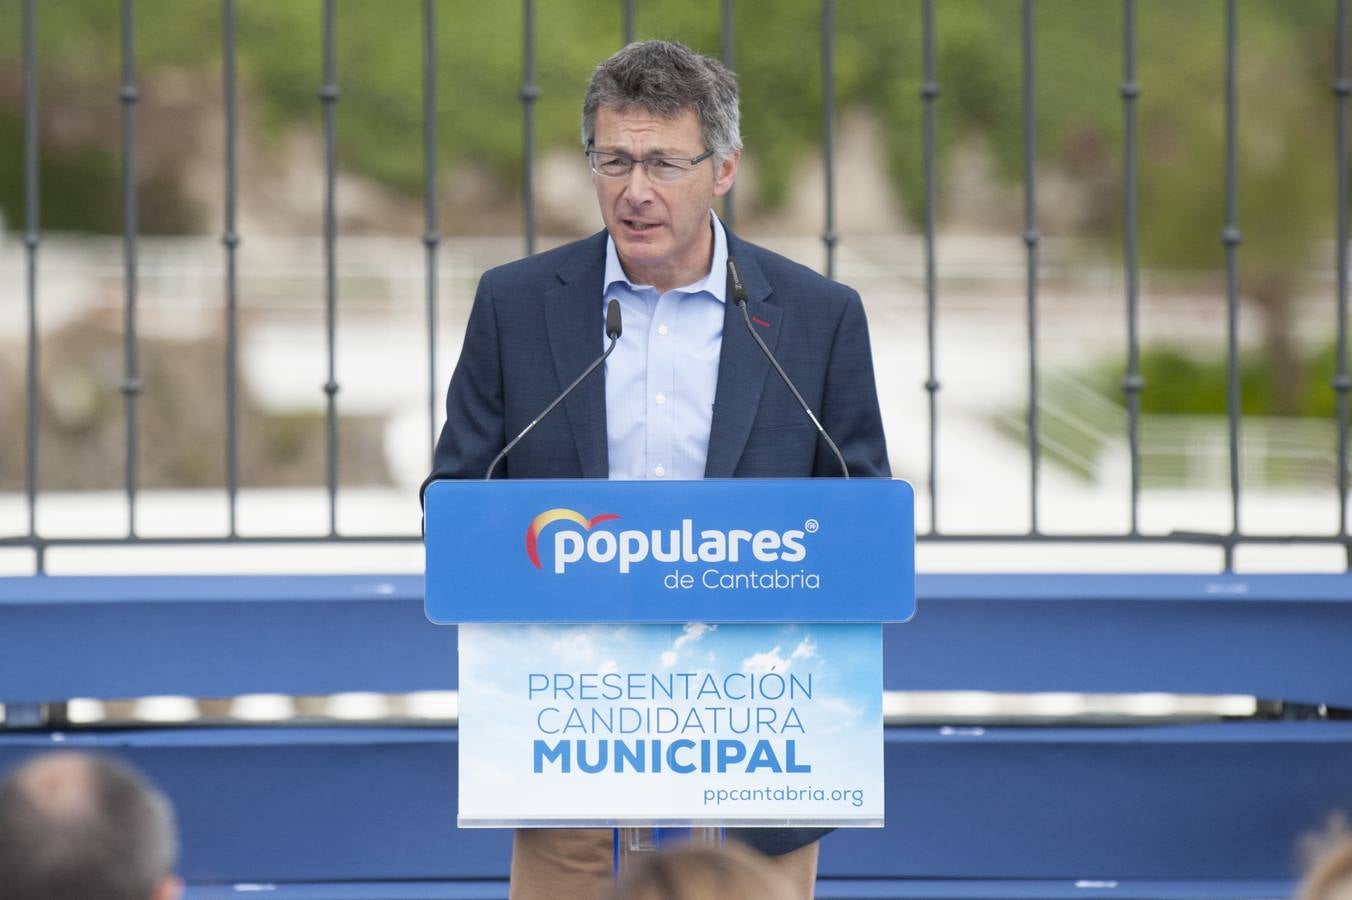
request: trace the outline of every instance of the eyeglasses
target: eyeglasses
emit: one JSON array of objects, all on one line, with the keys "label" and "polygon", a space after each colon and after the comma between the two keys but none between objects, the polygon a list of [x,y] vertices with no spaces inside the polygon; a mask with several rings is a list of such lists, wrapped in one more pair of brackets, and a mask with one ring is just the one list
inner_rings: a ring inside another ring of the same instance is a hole
[{"label": "eyeglasses", "polygon": [[586,154],[589,159],[592,171],[598,175],[609,178],[620,178],[627,177],[635,165],[641,165],[647,177],[656,182],[669,183],[678,181],[686,177],[694,168],[714,154],[714,150],[708,150],[693,158],[651,157],[640,160],[635,160],[625,155],[587,149]]}]

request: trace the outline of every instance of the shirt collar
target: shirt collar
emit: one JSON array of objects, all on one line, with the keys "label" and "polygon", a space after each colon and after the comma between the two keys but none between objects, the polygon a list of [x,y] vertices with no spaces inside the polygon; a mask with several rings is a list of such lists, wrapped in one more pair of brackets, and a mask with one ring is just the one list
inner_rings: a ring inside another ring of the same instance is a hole
[{"label": "shirt collar", "polygon": [[[690,284],[673,289],[684,293],[691,294],[703,292],[711,295],[720,302],[726,302],[726,277],[728,254],[725,230],[716,214],[710,211],[714,243],[710,270],[704,277]],[[606,292],[616,283],[622,283],[635,290],[652,286],[633,284],[626,275],[619,261],[613,238],[607,235],[604,283]]]}]

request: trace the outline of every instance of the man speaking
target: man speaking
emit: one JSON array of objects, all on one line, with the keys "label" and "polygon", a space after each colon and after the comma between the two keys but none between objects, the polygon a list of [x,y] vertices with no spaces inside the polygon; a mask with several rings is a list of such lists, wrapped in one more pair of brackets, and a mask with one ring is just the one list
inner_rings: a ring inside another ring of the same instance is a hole
[{"label": "man speaking", "polygon": [[[677,43],[648,41],[629,45],[596,67],[583,102],[582,137],[606,229],[589,238],[490,270],[480,281],[447,398],[447,416],[429,479],[483,477],[502,450],[591,365],[616,327],[612,300],[622,315],[622,335],[599,377],[586,378],[493,468],[494,477],[650,479],[840,476],[890,475],[863,308],[857,292],[729,233],[711,208],[733,186],[741,156],[737,84],[728,68]],[[511,874],[512,899],[604,897],[612,882],[612,838],[609,829],[523,829],[516,831]],[[806,898],[812,895],[821,829],[731,829],[728,835],[768,854]],[[833,442],[825,439],[766,357],[768,348]]]}]

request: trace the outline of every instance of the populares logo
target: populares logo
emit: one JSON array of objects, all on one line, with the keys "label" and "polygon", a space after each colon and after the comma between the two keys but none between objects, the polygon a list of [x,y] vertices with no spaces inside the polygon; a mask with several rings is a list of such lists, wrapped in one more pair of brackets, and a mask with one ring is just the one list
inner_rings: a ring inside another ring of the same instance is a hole
[{"label": "populares logo", "polygon": [[644,530],[626,529],[618,532],[595,528],[599,524],[620,519],[620,515],[605,513],[589,518],[572,509],[554,508],[537,515],[527,528],[525,541],[527,557],[536,570],[545,568],[539,556],[539,537],[550,524],[561,523],[553,533],[553,573],[562,575],[569,565],[585,560],[600,564],[617,562],[619,573],[627,574],[633,565],[650,559],[668,563],[707,563],[740,562],[744,557],[762,562],[801,562],[807,554],[802,540],[817,520],[810,520],[805,530],[696,529],[692,519],[684,518],[676,528]]},{"label": "populares logo", "polygon": [[574,510],[563,508],[554,508],[541,513],[534,518],[527,529],[525,542],[527,556],[535,568],[543,569],[538,554],[538,537],[542,530],[552,523],[560,521],[571,522],[581,526],[584,530],[589,531],[597,524],[608,521],[620,519],[617,514],[603,513],[589,519]]}]

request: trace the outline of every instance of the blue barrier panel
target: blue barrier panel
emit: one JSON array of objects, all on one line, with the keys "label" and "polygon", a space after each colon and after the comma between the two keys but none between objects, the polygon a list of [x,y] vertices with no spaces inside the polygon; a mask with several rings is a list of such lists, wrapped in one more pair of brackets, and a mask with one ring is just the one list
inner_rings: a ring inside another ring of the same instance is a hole
[{"label": "blue barrier panel", "polygon": [[1100,900],[1270,900],[1289,897],[1293,889],[1293,883],[1282,881],[1122,881],[1098,879],[1072,881],[956,880],[941,881],[900,879],[878,880],[843,880],[819,879],[815,897],[825,900],[873,900],[877,898],[894,898],[898,900],[1061,900],[1093,898]]},{"label": "blue barrier panel", "polygon": [[[886,732],[887,828],[836,832],[825,839],[820,865],[823,878],[1236,881],[1294,879],[1301,835],[1321,827],[1333,810],[1352,811],[1352,722],[1235,723],[1166,727],[978,729],[892,728]],[[184,845],[183,873],[193,882],[363,882],[389,880],[502,879],[508,872],[510,832],[454,829],[456,750],[454,731],[434,728],[201,729],[68,733],[59,742],[44,734],[0,733],[0,769],[39,749],[61,746],[106,750],[126,757],[164,786],[180,811]]]},{"label": "blue barrier panel", "polygon": [[241,896],[260,895],[270,900],[508,900],[508,881],[504,879],[473,881],[338,883],[311,883],[307,884],[259,883],[213,885],[188,885],[184,900],[240,900]]},{"label": "blue barrier panel", "polygon": [[[824,900],[882,900],[886,898],[928,900],[1057,900],[1090,896],[1107,900],[1268,900],[1292,895],[1294,884],[1281,881],[1203,881],[1143,882],[1121,881],[999,881],[882,879],[878,880],[818,878],[815,896]],[[507,880],[488,881],[401,882],[317,884],[188,885],[186,900],[237,900],[242,894],[263,893],[271,900],[508,900]]]},{"label": "blue barrier panel", "polygon": [[182,875],[194,882],[346,881],[505,877],[510,856],[511,831],[455,829],[457,744],[453,728],[286,728],[254,727],[75,731],[54,735],[0,731],[0,770],[37,750],[72,748],[118,754],[142,770],[169,795],[178,813],[182,842]]},{"label": "blue barrier panel", "polygon": [[1333,811],[1352,812],[1352,722],[1227,722],[1195,725],[1079,728],[896,728],[887,730],[887,828],[882,832],[862,830],[832,834],[824,840],[821,871],[832,876],[879,877],[1078,879],[1292,879],[1298,874],[1301,838],[1324,827]]},{"label": "blue barrier panel", "polygon": [[455,631],[428,623],[422,612],[422,578],[417,576],[0,577],[0,702],[49,702],[73,697],[118,698],[166,694],[212,697],[254,693],[326,694],[347,691],[399,692],[453,689],[456,682]]},{"label": "blue barrier panel", "polygon": [[[1237,693],[1352,708],[1352,577],[1341,575],[1181,576],[1022,575],[920,575],[918,613],[908,625],[885,626],[884,687],[893,690],[950,690]],[[454,628],[429,624],[422,615],[422,580],[416,576],[66,577],[0,578],[0,702],[43,702],[75,697],[110,698],[172,693],[194,696],[227,696],[260,691],[305,694],[358,690],[399,691],[455,689]]]},{"label": "blue barrier panel", "polygon": [[1352,707],[1352,583],[1352,575],[936,575],[921,576],[917,616],[904,627],[884,627],[884,687],[889,690],[949,690],[1215,693]]}]

